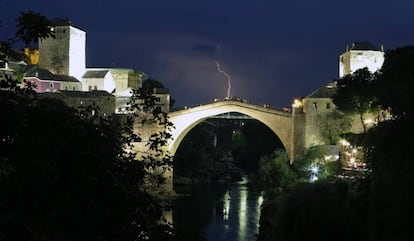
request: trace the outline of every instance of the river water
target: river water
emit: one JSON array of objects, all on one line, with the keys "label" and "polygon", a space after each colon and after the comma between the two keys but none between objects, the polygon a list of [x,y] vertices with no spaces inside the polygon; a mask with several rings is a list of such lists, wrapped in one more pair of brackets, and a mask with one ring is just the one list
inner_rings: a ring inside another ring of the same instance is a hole
[{"label": "river water", "polygon": [[263,199],[262,194],[249,190],[247,178],[242,178],[244,180],[227,185],[212,185],[196,186],[186,194],[176,199],[173,208],[173,222],[175,231],[183,240],[204,241],[252,241],[256,240],[256,235],[258,231],[261,207]]}]

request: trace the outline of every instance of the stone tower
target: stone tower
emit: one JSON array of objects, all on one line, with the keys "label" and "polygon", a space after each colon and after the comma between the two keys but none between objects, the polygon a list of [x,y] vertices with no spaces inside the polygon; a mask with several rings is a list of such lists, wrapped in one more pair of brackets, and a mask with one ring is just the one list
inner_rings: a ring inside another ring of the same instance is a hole
[{"label": "stone tower", "polygon": [[55,38],[50,37],[50,38],[39,40],[39,66],[48,70],[55,74],[67,75],[72,76],[80,80],[85,71],[86,65],[86,32],[72,25],[68,19],[57,19],[53,21]]},{"label": "stone tower", "polygon": [[339,56],[339,79],[348,74],[351,74],[357,70],[363,68],[368,67],[369,71],[374,72],[380,69],[384,61],[384,52],[383,47],[379,48],[375,47],[375,46],[368,42],[354,42],[351,48],[347,47],[346,52]]}]

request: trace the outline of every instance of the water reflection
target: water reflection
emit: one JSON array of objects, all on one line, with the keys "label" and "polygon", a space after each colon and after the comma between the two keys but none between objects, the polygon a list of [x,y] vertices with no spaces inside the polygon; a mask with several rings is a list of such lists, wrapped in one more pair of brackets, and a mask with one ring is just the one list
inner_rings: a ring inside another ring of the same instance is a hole
[{"label": "water reflection", "polygon": [[174,222],[174,228],[184,238],[188,240],[227,241],[251,241],[255,239],[259,224],[261,206],[263,199],[261,195],[250,190],[247,185],[247,179],[241,181],[226,187],[222,186],[203,186],[192,190],[191,195],[179,199],[175,202],[173,214]]}]

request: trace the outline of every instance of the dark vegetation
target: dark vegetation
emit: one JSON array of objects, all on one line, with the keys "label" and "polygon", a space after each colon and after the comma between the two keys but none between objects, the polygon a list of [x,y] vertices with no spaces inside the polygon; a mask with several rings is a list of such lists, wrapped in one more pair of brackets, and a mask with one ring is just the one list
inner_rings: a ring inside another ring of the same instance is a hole
[{"label": "dark vegetation", "polygon": [[[168,167],[171,163],[167,156],[160,161],[154,162],[165,140],[169,136],[164,133],[154,133],[149,144],[154,154],[143,155],[138,161],[136,155],[129,151],[133,143],[141,141],[140,137],[134,134],[132,128],[133,121],[138,119],[133,114],[119,118],[115,116],[105,118],[97,117],[98,109],[91,111],[91,106],[80,112],[67,106],[58,100],[41,98],[32,90],[32,86],[26,84],[20,80],[6,75],[1,77],[0,86],[0,240],[134,240],[172,240],[171,227],[163,221],[163,206],[159,199],[149,194],[143,187],[144,183],[151,182],[155,185],[163,184],[162,176],[149,178],[147,170],[159,167]],[[38,14],[22,12],[18,20],[16,38],[26,44],[53,33],[43,32],[46,23],[44,17]],[[152,107],[155,102],[150,92],[135,89],[131,104],[132,113],[138,109],[145,109],[150,119],[140,122],[144,125],[151,121],[155,121],[169,127],[169,123],[165,114]],[[16,41],[5,41],[0,43],[2,56],[2,60],[7,61],[8,53],[19,52],[11,48]],[[136,105],[137,98],[144,104]]]},{"label": "dark vegetation", "polygon": [[276,148],[282,148],[282,145],[276,135],[267,127],[261,123],[255,120],[236,120],[208,119],[195,127],[187,134],[176,153],[174,160],[174,174],[178,184],[180,178],[184,177],[188,178],[185,184],[198,183],[207,183],[233,181],[241,179],[241,175],[253,173],[257,171],[259,161],[261,156],[271,154]]},{"label": "dark vegetation", "polygon": [[297,161],[293,166],[289,166],[282,153],[278,153],[273,157],[263,159],[263,163],[259,169],[259,175],[265,191],[265,200],[262,210],[258,240],[292,241],[297,240],[370,240],[374,241],[391,240],[403,241],[412,239],[411,223],[414,216],[414,194],[411,190],[414,184],[414,164],[413,160],[414,140],[413,116],[414,92],[414,47],[409,46],[386,52],[385,62],[381,70],[374,74],[368,74],[365,68],[338,81],[338,92],[333,101],[342,112],[357,114],[385,108],[392,110],[392,119],[382,122],[371,128],[357,138],[364,149],[369,170],[365,175],[352,177],[348,179],[339,179],[329,175],[313,183],[306,183],[300,180],[304,173],[298,175],[298,169],[306,170],[306,158]]}]

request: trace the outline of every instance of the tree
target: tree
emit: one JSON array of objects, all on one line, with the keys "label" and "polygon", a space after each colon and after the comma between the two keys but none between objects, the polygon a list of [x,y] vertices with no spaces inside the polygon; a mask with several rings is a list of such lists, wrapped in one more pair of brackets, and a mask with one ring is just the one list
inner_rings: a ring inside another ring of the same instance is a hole
[{"label": "tree", "polygon": [[[142,160],[137,160],[137,154],[130,149],[135,143],[141,141],[140,137],[133,131],[136,112],[132,112],[126,119],[108,118],[91,115],[89,110],[78,112],[57,100],[43,98],[35,93],[30,86],[20,87],[18,81],[7,76],[1,80],[0,99],[0,160],[0,240],[170,240],[172,236],[170,227],[162,222],[162,204],[143,187],[148,178],[148,169],[168,168],[168,156],[157,156],[169,137],[164,131],[153,133],[148,143],[151,152]],[[166,114],[150,106],[155,101],[152,95],[141,94],[140,90],[135,90],[133,98],[141,98],[141,102],[152,115],[153,120],[160,124],[169,124]],[[164,180],[151,173],[159,184]],[[22,35],[33,33],[23,31]],[[143,124],[150,123],[149,118]]]},{"label": "tree", "polygon": [[280,193],[281,192],[294,182],[295,177],[294,176],[290,169],[289,160],[286,152],[281,150],[276,150],[273,154],[263,157],[260,161],[257,176],[257,182],[262,190],[264,190],[267,196],[272,196]]},{"label": "tree", "polygon": [[337,93],[333,97],[332,101],[338,108],[338,109],[346,114],[352,115],[356,114],[358,115],[365,134],[367,127],[364,121],[364,114],[371,112],[376,108],[375,104],[375,100],[373,90],[373,84],[372,84],[377,77],[377,73],[371,73],[368,68],[364,68],[356,71],[352,74],[347,75],[343,77],[337,81]]},{"label": "tree", "polygon": [[372,173],[369,177],[370,183],[370,218],[370,232],[371,240],[411,240],[412,232],[409,223],[414,213],[413,209],[414,197],[411,191],[414,181],[412,173],[414,166],[412,161],[414,146],[414,131],[412,123],[413,115],[412,106],[414,102],[413,83],[414,46],[408,46],[387,52],[384,64],[381,70],[381,74],[376,85],[379,104],[384,107],[390,107],[394,118],[380,123],[369,131],[365,140],[366,158],[372,169]]},{"label": "tree", "polygon": [[351,125],[351,119],[342,112],[335,110],[333,112],[323,115],[323,119],[321,115],[321,121],[319,122],[321,133],[321,135],[325,143],[329,145],[333,145],[337,143],[340,134],[342,134],[346,132],[350,129]]},{"label": "tree", "polygon": [[[136,143],[139,142],[146,143],[144,151],[141,144],[137,151],[139,155],[138,156],[146,172],[146,184],[154,188],[154,190],[159,189],[160,185],[164,184],[166,180],[166,176],[163,174],[171,173],[172,159],[166,148],[168,142],[172,136],[171,131],[174,127],[172,122],[169,122],[168,113],[164,112],[159,108],[156,108],[156,98],[151,90],[143,88],[138,89],[132,89],[132,95],[128,104],[129,106],[129,113],[131,113],[126,119],[126,123],[129,128],[127,135],[135,138],[129,140]],[[143,130],[147,127],[153,128],[156,130],[148,136],[144,136],[145,139],[138,137],[134,132],[135,127]]]},{"label": "tree", "polygon": [[31,43],[37,43],[39,39],[44,39],[50,37],[54,37],[52,26],[52,22],[44,16],[39,13],[34,12],[30,10],[26,12],[21,12],[17,20],[16,28],[17,30],[15,35],[16,39],[23,42],[26,47],[31,47]]},{"label": "tree", "polygon": [[391,107],[394,118],[412,118],[413,112],[412,104],[414,103],[414,95],[411,93],[414,88],[414,69],[411,67],[414,66],[414,46],[407,46],[386,52],[384,64],[381,69],[381,74],[374,84],[375,92],[378,97],[378,104],[384,108]]},{"label": "tree", "polygon": [[204,181],[208,182],[206,176],[211,175],[211,171],[212,162],[216,161],[218,154],[218,150],[214,146],[213,141],[215,137],[215,127],[209,124],[203,122],[193,128],[183,140],[176,153],[174,159],[174,175],[181,176],[190,177],[193,183],[195,181],[194,178],[198,178],[198,181]]},{"label": "tree", "polygon": [[38,13],[35,13],[31,11],[21,12],[19,17],[17,19],[15,39],[9,38],[11,39],[0,41],[0,60],[6,60],[6,62],[8,58],[19,60],[24,60],[30,63],[30,58],[25,55],[23,51],[18,51],[12,47],[19,42],[23,42],[25,48],[29,48],[29,53],[33,48],[32,44],[37,43],[39,39],[43,39],[49,37],[54,37],[54,33],[51,27],[52,25],[51,21],[44,16]]},{"label": "tree", "polygon": [[[149,164],[154,168],[161,162],[150,163],[137,160],[135,153],[129,151],[133,142],[139,141],[139,137],[134,134],[132,126],[125,122],[122,126],[113,120],[87,115],[91,112],[78,113],[58,100],[39,98],[34,92],[22,91],[18,88],[0,92],[0,111],[8,118],[1,118],[0,167],[0,190],[1,196],[0,207],[0,238],[10,240],[31,239],[58,240],[168,240],[170,230],[159,222],[162,217],[162,205],[143,188]],[[150,146],[159,146],[161,140],[154,136]]]}]

